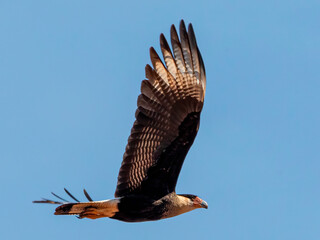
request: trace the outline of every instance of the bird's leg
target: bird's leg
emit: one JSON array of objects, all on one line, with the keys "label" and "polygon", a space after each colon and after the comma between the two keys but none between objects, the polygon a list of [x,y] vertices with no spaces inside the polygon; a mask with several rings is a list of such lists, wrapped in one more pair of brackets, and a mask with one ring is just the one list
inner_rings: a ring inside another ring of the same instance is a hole
[{"label": "bird's leg", "polygon": [[87,208],[83,213],[79,214],[79,218],[81,219],[84,218],[95,219],[104,217],[108,217],[108,215],[107,215],[95,208]]}]

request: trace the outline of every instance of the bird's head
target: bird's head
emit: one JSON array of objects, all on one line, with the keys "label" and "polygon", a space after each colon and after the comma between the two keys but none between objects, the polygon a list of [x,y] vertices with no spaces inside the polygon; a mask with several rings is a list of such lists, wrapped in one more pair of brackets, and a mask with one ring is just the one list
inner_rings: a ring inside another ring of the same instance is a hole
[{"label": "bird's head", "polygon": [[187,198],[190,199],[191,203],[192,203],[194,208],[203,208],[208,209],[208,205],[207,202],[198,197],[198,196],[190,194],[179,194],[179,195]]}]

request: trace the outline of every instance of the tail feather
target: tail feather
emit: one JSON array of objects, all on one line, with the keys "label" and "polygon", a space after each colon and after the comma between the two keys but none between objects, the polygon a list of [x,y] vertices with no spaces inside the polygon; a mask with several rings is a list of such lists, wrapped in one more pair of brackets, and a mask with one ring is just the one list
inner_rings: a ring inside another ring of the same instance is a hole
[{"label": "tail feather", "polygon": [[54,193],[52,191],[51,194],[64,202],[69,202],[63,198],[62,198]]},{"label": "tail feather", "polygon": [[[79,203],[80,201],[73,196],[66,188],[64,188],[65,192],[74,200]],[[84,191],[85,191],[85,190],[84,189]]]},{"label": "tail feather", "polygon": [[61,202],[55,201],[43,198],[42,200],[37,200],[32,202],[35,203],[42,203],[57,204],[64,204]]},{"label": "tail feather", "polygon": [[[35,203],[46,203],[55,204],[59,204],[72,203],[52,192],[51,193],[52,195],[61,200],[62,200],[62,202],[60,201],[48,200],[50,199],[43,198],[43,200],[37,200],[32,202]],[[64,187],[64,191],[75,201],[79,203],[81,202],[76,198],[65,188]],[[84,194],[89,201],[93,201],[92,199],[85,189],[83,189],[84,193]]]},{"label": "tail feather", "polygon": [[91,202],[69,203],[61,205],[62,206],[57,207],[54,214],[57,215],[78,215],[79,218],[87,218],[94,219],[104,217],[110,217],[114,216],[115,213],[119,211],[118,208],[119,199],[114,199],[112,200],[99,201]]},{"label": "tail feather", "polygon": [[54,214],[57,215],[78,215],[78,218],[87,218],[94,219],[104,217],[112,217],[115,213],[119,211],[118,208],[119,199],[106,200],[100,201],[93,201],[92,199],[85,189],[83,190],[85,195],[89,202],[81,202],[76,198],[66,189],[64,189],[65,191],[76,203],[69,202],[65,199],[52,192],[52,195],[63,201],[56,201],[43,198],[42,200],[34,201],[32,203],[41,203],[58,204],[62,204],[61,206],[57,207]]},{"label": "tail feather", "polygon": [[83,190],[84,192],[84,194],[89,201],[94,201],[92,199],[85,189]]}]

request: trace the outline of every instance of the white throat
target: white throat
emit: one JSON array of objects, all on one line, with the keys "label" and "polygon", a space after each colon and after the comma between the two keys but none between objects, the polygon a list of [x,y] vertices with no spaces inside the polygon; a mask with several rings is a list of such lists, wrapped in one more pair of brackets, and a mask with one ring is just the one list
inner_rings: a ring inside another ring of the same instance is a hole
[{"label": "white throat", "polygon": [[176,216],[193,210],[197,208],[198,207],[195,207],[191,199],[188,198],[183,196],[175,195],[176,196],[172,199],[172,203],[166,214],[165,213],[163,218],[168,218]]}]

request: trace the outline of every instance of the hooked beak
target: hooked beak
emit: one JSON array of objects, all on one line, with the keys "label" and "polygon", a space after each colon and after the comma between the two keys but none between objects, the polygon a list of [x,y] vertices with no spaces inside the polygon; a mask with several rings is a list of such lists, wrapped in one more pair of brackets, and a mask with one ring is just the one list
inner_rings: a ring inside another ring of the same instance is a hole
[{"label": "hooked beak", "polygon": [[200,204],[202,208],[208,209],[208,205],[207,202],[206,202],[202,200],[201,204]]}]

